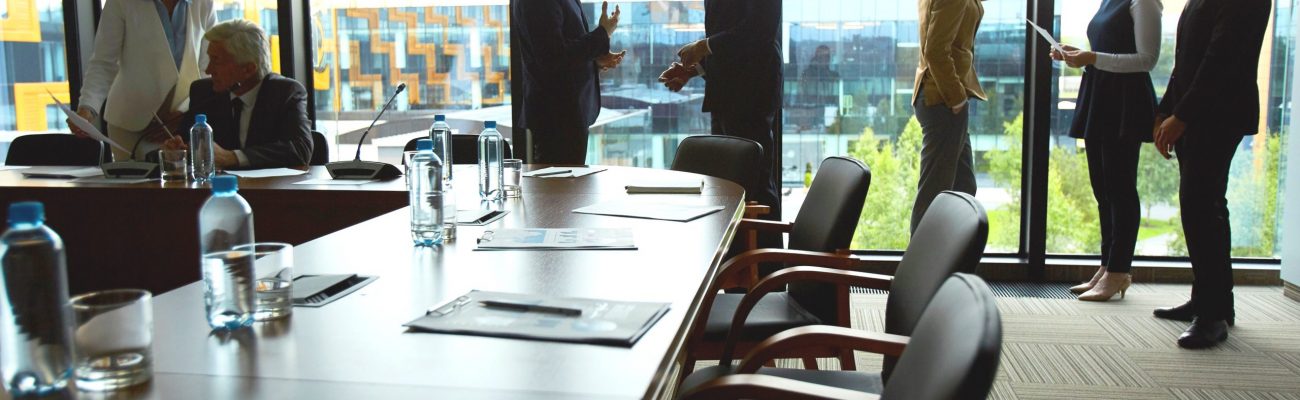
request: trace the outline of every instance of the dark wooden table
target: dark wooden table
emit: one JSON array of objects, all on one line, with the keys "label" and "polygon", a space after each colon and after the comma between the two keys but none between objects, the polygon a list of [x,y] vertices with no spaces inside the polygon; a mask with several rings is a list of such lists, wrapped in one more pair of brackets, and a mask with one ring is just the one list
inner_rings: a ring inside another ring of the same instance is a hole
[{"label": "dark wooden table", "polygon": [[[171,398],[454,399],[625,399],[661,397],[674,382],[669,378],[705,288],[706,279],[712,276],[740,217],[743,189],[729,182],[706,177],[703,195],[635,195],[636,200],[722,206],[726,209],[687,223],[577,214],[570,210],[603,201],[629,198],[622,186],[647,177],[685,176],[680,172],[612,167],[607,171],[576,179],[524,178],[523,197],[503,202],[510,214],[488,227],[460,226],[457,240],[438,249],[414,248],[409,237],[408,209],[399,210],[295,247],[297,274],[350,273],[379,276],[373,283],[322,308],[296,308],[290,320],[260,324],[235,336],[212,335],[203,317],[202,283],[195,282],[154,299],[154,381],[120,395],[129,398]],[[670,302],[671,311],[631,348],[456,335],[407,332],[401,325],[422,315],[429,306],[442,304],[473,289],[631,301]],[[637,251],[473,251],[475,239],[486,229],[507,227],[622,227],[634,230]],[[461,200],[475,189],[465,175],[457,175]]]},{"label": "dark wooden table", "polygon": [[[70,290],[73,294],[112,288],[143,288],[159,294],[197,280],[199,275],[197,214],[200,207],[211,194],[210,188],[189,183],[89,184],[49,179],[24,179],[20,170],[0,171],[0,215],[6,215],[8,204],[16,201],[37,200],[45,204],[48,225],[61,235],[66,249]],[[254,209],[255,237],[260,241],[274,241],[300,244],[408,205],[405,182],[400,179],[355,186],[294,185],[298,181],[329,177],[323,167],[313,167],[307,174],[288,177],[240,179],[240,193]]]}]

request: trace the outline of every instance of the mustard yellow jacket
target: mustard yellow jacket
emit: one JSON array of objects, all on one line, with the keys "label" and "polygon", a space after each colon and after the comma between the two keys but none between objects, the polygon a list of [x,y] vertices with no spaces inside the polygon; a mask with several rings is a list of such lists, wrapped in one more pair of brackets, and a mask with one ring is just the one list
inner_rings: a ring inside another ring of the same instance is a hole
[{"label": "mustard yellow jacket", "polygon": [[987,99],[979,84],[973,62],[975,36],[984,12],[981,0],[919,0],[919,34],[921,55],[915,78],[913,104],[922,90],[926,93],[925,106],[931,106],[942,103],[950,107],[955,107],[971,96],[985,101]]}]

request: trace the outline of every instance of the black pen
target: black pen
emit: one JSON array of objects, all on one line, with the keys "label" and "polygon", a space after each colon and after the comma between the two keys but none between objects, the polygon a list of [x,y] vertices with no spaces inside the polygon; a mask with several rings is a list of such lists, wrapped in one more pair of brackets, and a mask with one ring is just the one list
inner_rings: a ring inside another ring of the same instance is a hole
[{"label": "black pen", "polygon": [[524,312],[536,312],[556,314],[567,316],[579,316],[583,313],[581,309],[549,306],[534,304],[511,302],[507,301],[484,300],[479,302],[484,307]]}]

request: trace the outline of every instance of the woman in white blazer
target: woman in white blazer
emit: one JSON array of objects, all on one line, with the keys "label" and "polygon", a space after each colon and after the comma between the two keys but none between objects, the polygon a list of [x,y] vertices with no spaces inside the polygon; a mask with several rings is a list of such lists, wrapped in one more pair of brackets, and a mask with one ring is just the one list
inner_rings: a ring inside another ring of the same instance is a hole
[{"label": "woman in white blazer", "polygon": [[[155,112],[175,130],[179,115],[186,108],[191,82],[201,78],[207,63],[206,43],[201,37],[216,21],[212,0],[107,0],[104,6],[94,44],[93,52],[84,77],[78,114],[92,121],[101,117],[108,123],[108,136],[134,152],[137,159],[167,138],[157,123],[153,122]],[[129,152],[121,152],[114,149],[115,160],[126,160],[134,155]],[[184,24],[184,34],[174,33],[171,27]],[[168,34],[172,34],[179,54],[175,54]],[[182,6],[187,7],[183,17],[173,10]],[[163,18],[169,18],[173,25],[164,27]]]}]

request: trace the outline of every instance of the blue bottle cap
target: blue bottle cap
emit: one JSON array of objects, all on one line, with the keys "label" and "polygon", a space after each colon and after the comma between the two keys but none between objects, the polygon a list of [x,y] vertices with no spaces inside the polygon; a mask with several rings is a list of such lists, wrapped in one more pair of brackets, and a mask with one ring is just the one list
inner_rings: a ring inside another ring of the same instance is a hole
[{"label": "blue bottle cap", "polygon": [[201,124],[206,123],[207,119],[207,118],[206,114],[197,114],[195,117],[195,124]]},{"label": "blue bottle cap", "polygon": [[485,129],[495,129],[497,124],[496,125],[496,121],[485,121],[484,124]]},{"label": "blue bottle cap", "polygon": [[433,150],[433,143],[431,139],[419,139],[416,143],[416,151]]},{"label": "blue bottle cap", "polygon": [[446,119],[445,115],[439,114],[437,115],[435,115],[435,121],[445,121]]},{"label": "blue bottle cap", "polygon": [[10,225],[21,224],[35,224],[44,221],[44,214],[43,203],[34,201],[24,201],[10,204],[8,214],[8,222]]},{"label": "blue bottle cap", "polygon": [[230,193],[238,190],[238,181],[236,176],[226,175],[215,176],[211,181],[211,186],[214,193]]}]

